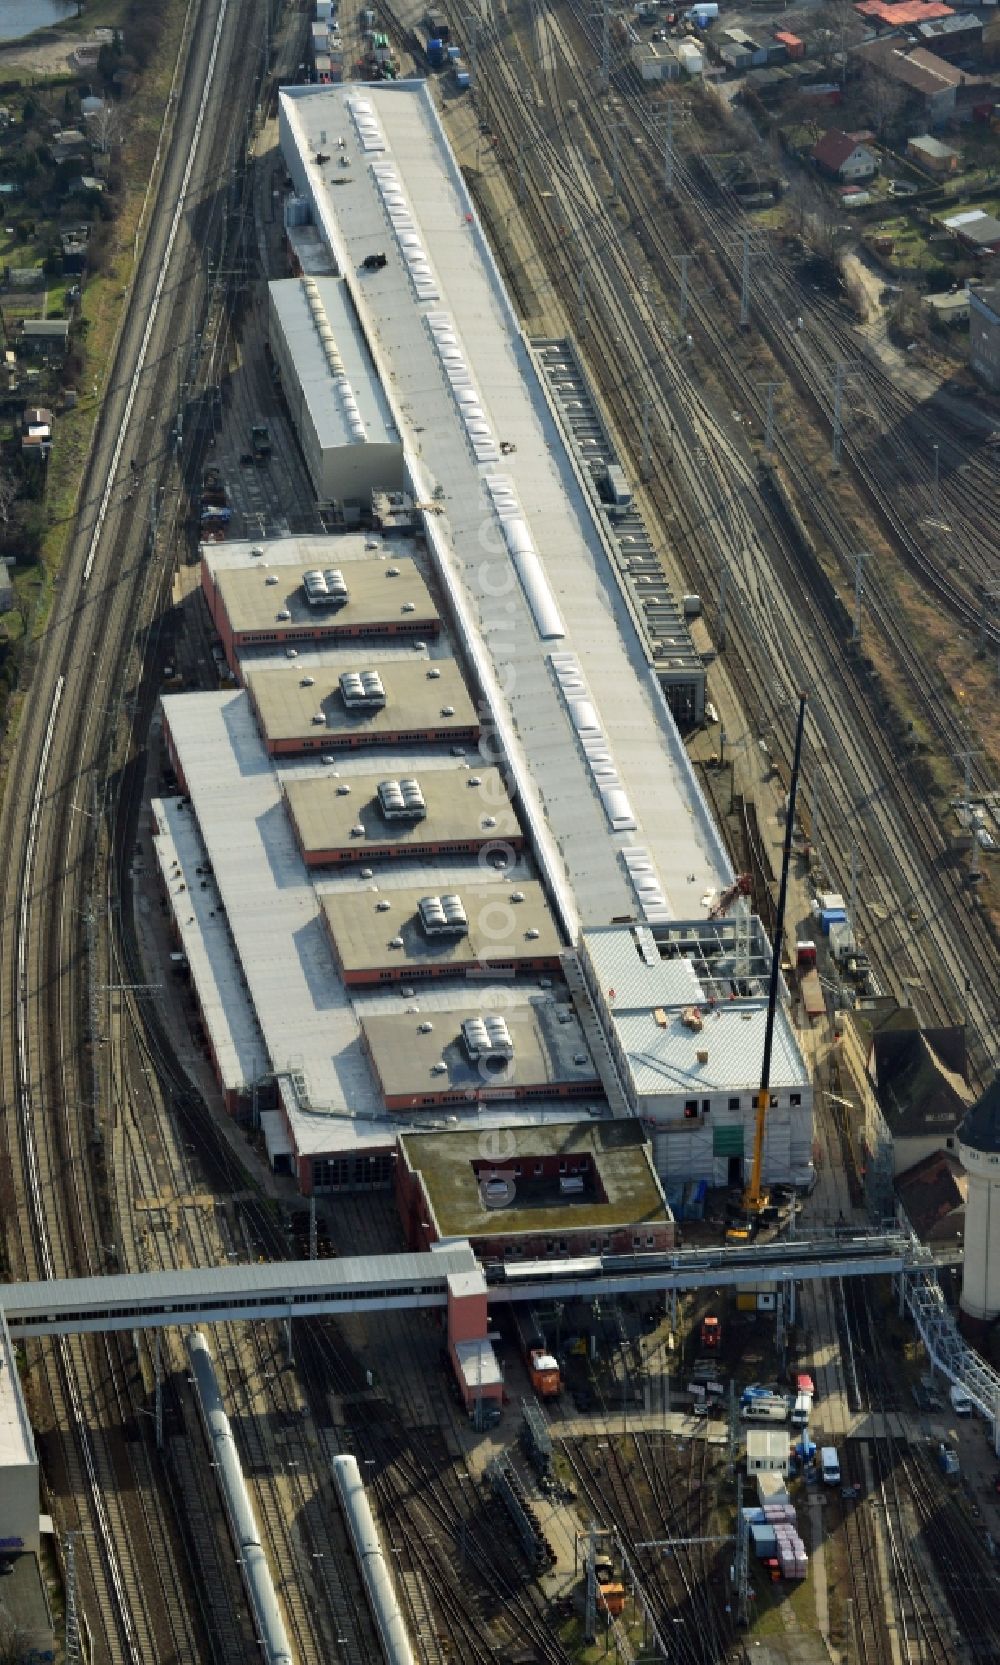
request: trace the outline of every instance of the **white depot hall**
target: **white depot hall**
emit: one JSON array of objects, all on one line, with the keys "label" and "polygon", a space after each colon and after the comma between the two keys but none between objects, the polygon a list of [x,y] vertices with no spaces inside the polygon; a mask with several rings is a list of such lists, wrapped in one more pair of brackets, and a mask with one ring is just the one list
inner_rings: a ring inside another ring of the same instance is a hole
[{"label": "white depot hall", "polygon": [[348,291],[402,440],[408,485],[423,508],[429,552],[475,675],[494,709],[502,748],[550,846],[548,872],[571,928],[632,914],[651,923],[694,916],[730,877],[729,862],[616,579],[613,556],[502,282],[425,82],[290,89],[280,95],[282,151],[297,194],[295,215],[310,214]]}]

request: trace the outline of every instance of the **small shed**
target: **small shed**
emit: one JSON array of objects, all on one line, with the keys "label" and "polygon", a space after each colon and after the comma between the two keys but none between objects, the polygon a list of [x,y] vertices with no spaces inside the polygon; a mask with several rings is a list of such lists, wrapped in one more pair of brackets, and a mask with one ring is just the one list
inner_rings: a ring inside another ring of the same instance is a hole
[{"label": "small shed", "polygon": [[790,1437],[787,1430],[774,1428],[749,1428],[746,1437],[746,1458],[748,1475],[766,1472],[787,1476],[789,1471]]},{"label": "small shed", "polygon": [[756,1485],[759,1505],[762,1509],[772,1505],[788,1505],[790,1500],[785,1481],[785,1477],[775,1471],[758,1470],[756,1474]]},{"label": "small shed", "polygon": [[910,138],[907,143],[907,153],[910,158],[933,174],[944,175],[957,172],[961,163],[960,153],[951,146],[929,134],[922,134]]},{"label": "small shed", "polygon": [[0,613],[7,612],[13,608],[16,597],[7,562],[0,558]]}]

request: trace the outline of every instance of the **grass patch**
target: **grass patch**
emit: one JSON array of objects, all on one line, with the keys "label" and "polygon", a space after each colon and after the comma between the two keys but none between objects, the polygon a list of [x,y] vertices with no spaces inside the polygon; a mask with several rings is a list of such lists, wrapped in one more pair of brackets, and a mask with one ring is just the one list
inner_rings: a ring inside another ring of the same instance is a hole
[{"label": "grass patch", "polygon": [[[56,581],[66,555],[77,512],[81,483],[134,267],[134,249],[185,24],[188,0],[163,0],[161,30],[155,54],[126,107],[122,194],[113,230],[114,250],[106,271],[91,277],[84,287],[80,308],[83,369],[78,383],[78,405],[60,415],[48,468],[44,501],[46,525],[37,565],[17,577],[19,599],[25,602],[10,653],[23,649],[25,637],[37,642],[44,633],[51,613]],[[65,34],[89,36],[95,27],[120,25],[126,17],[129,0],[90,0],[84,18],[68,20]],[[4,765],[9,758],[23,706],[23,695],[13,695],[1,713],[5,722]],[[50,316],[65,304],[65,290],[74,280],[70,278],[52,284],[47,305]],[[10,264],[30,264],[29,247],[14,238]],[[42,293],[32,292],[31,314],[41,314]]]}]

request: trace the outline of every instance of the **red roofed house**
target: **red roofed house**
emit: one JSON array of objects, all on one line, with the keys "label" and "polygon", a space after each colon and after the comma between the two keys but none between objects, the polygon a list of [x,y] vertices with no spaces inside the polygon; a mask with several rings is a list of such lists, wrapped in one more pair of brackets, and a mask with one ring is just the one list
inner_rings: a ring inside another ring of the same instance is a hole
[{"label": "red roofed house", "polygon": [[891,29],[914,26],[954,16],[954,8],[938,0],[881,0],[862,0],[854,7],[857,13],[878,25]]},{"label": "red roofed house", "polygon": [[830,129],[813,149],[812,160],[831,177],[847,183],[871,178],[877,172],[877,160],[874,152],[855,135],[836,129]]}]

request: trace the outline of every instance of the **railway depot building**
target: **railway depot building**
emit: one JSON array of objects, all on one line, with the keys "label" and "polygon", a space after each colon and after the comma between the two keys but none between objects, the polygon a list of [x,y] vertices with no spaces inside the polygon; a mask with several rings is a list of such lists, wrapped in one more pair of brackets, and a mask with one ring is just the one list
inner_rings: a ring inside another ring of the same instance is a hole
[{"label": "railway depot building", "polygon": [[[581,966],[629,1104],[652,1143],[655,1162],[671,1200],[680,1203],[673,1186],[700,1179],[713,1186],[742,1185],[750,1173],[756,1118],[754,1095],[761,1073],[771,952],[758,919],[745,917],[675,922],[657,927],[614,925],[583,933]],[[763,1155],[763,1180],[805,1184],[809,1178],[812,1146],[812,1086],[784,1002],[776,1010]]]},{"label": "railway depot building", "polygon": [[[404,486],[417,535],[367,529],[205,548],[201,589],[237,685],[219,693],[163,696],[163,733],[177,788],[154,803],[156,861],[178,951],[188,963],[207,1049],[229,1109],[260,1126],[272,1166],[295,1173],[303,1192],[390,1184],[400,1133],[523,1134],[578,1116],[643,1122],[659,1175],[731,1182],[758,1070],[764,933],[750,921],[751,973],[718,964],[718,934],[697,935],[733,871],[617,574],[618,553],[558,417],[536,353],[522,333],[424,83],[291,89],[280,94],[281,146],[295,192],[294,223],[320,240],[367,351],[350,375],[377,379],[402,445]],[[663,972],[687,983],[653,991],[629,1036],[586,969],[588,935],[618,919],[621,931],[669,932],[675,921],[695,921]],[[782,1011],[767,1179],[808,1174],[812,1122],[806,1072]],[[705,1066],[680,1016],[681,998],[719,1009]],[[651,1011],[678,1008],[666,1038]]]},{"label": "railway depot building", "polygon": [[375,491],[398,491],[403,485],[403,447],[379,380],[372,375],[367,350],[355,312],[341,279],[306,275],[268,284],[269,343],[287,406],[318,500],[366,507]]},{"label": "railway depot building", "polygon": [[413,559],[391,549],[372,559],[372,538],[350,535],[341,540],[301,538],[234,545],[202,546],[201,586],[231,672],[239,679],[242,651],[253,648],[282,649],[289,658],[311,644],[326,646],[350,641],[356,656],[361,644],[399,636],[419,641],[439,634],[441,619]]},{"label": "railway depot building", "polygon": [[654,1167],[649,1144],[636,1120],[552,1124],[513,1133],[497,1144],[497,1155],[484,1155],[480,1139],[467,1133],[405,1134],[399,1138],[395,1183],[397,1206],[411,1249],[429,1249],[434,1243],[468,1240],[482,1262],[669,1250],[674,1247],[674,1222]]}]

